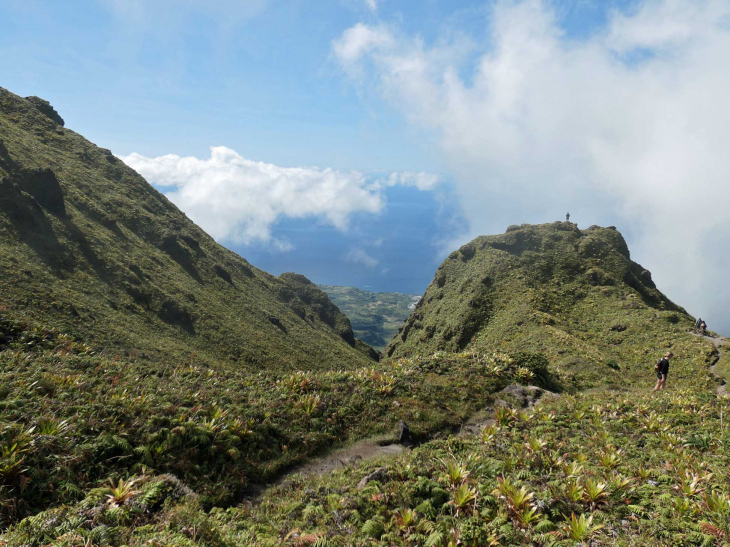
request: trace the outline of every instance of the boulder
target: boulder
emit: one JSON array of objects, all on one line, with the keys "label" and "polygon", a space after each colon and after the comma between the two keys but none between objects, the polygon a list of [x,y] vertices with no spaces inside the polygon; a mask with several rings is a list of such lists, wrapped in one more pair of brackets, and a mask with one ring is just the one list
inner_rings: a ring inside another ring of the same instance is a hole
[{"label": "boulder", "polygon": [[357,485],[357,489],[360,490],[364,488],[369,482],[376,481],[382,482],[387,478],[388,472],[388,467],[381,467],[372,472],[359,481]]},{"label": "boulder", "polygon": [[398,424],[398,429],[397,440],[398,444],[405,445],[410,445],[412,442],[412,438],[410,429],[406,422],[401,419]]}]

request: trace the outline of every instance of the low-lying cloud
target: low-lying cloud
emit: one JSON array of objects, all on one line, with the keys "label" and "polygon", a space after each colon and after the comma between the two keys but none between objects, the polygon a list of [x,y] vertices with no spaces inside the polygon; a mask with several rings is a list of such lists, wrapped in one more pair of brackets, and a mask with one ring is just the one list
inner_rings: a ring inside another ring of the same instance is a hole
[{"label": "low-lying cloud", "polygon": [[558,220],[568,211],[581,224],[614,224],[630,235],[634,257],[653,271],[656,282],[676,301],[730,331],[730,318],[724,319],[730,296],[726,273],[730,267],[730,255],[725,250],[730,233],[730,156],[727,152],[730,128],[730,3],[720,0],[645,0],[629,12],[611,12],[607,24],[585,39],[567,37],[549,0],[497,1],[488,19],[489,31],[481,44],[477,38],[426,45],[420,37],[405,34],[398,25],[357,23],[333,42],[333,53],[356,84],[384,96],[403,111],[412,123],[437,132],[471,231],[461,241],[477,234],[502,231],[508,224]]},{"label": "low-lying cloud", "polygon": [[375,258],[369,255],[367,252],[360,248],[352,248],[345,256],[345,260],[350,263],[362,265],[366,267],[371,269],[378,265],[379,261]]},{"label": "low-lying cloud", "polygon": [[[206,159],[168,155],[157,157],[147,157],[134,153],[120,158],[153,184],[161,188],[170,200],[217,240],[242,244],[265,243],[278,250],[289,250],[292,246],[287,240],[275,237],[273,230],[276,223],[284,218],[309,218],[329,224],[342,231],[347,231],[354,214],[380,214],[386,205],[384,189],[395,184],[414,186],[421,190],[431,190],[438,182],[438,177],[427,173],[393,173],[388,176],[370,176],[356,171],[344,172],[327,168],[309,167],[283,167],[246,159],[230,148],[220,146],[211,148],[211,157]],[[365,256],[353,255],[353,259],[369,266]]]}]

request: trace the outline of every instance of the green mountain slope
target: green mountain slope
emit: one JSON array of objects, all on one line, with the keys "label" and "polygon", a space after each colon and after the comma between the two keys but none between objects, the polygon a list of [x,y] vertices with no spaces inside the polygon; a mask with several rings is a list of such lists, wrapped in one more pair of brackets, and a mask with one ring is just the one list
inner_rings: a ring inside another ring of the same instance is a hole
[{"label": "green mountain slope", "polygon": [[527,350],[546,354],[554,370],[576,389],[602,385],[620,385],[627,377],[643,375],[655,356],[672,345],[672,340],[691,326],[692,318],[657,290],[648,271],[631,260],[628,248],[621,234],[613,228],[592,227],[582,231],[573,224],[558,222],[553,224],[512,226],[504,235],[479,237],[451,254],[437,270],[433,281],[398,336],[389,344],[385,354],[392,357],[427,355],[437,351],[461,351],[467,348],[488,348],[509,351]]},{"label": "green mountain slope", "polygon": [[[402,355],[359,368],[251,374],[233,363],[209,367],[185,361],[165,368],[133,356],[93,355],[89,347],[0,309],[0,370],[3,399],[0,403],[0,517],[11,527],[0,539],[10,545],[202,545],[211,547],[305,545],[521,545],[572,546],[579,542],[624,545],[711,545],[729,535],[730,501],[723,480],[729,470],[724,451],[730,439],[708,367],[720,355],[711,342],[684,332],[692,320],[651,285],[649,275],[630,261],[624,242],[616,230],[595,228],[580,232],[569,224],[513,228],[507,235],[476,239],[489,244],[463,248],[445,263],[390,353]],[[281,470],[341,441],[378,433],[387,441],[399,420],[408,422],[417,441],[440,431],[441,437],[393,459],[342,463],[343,469],[321,478],[289,478],[263,494],[259,504],[237,503],[249,483],[274,478]],[[314,314],[341,338],[347,326],[321,291],[299,275],[283,274],[287,302],[299,317]],[[513,383],[564,386],[569,391],[534,408],[523,408],[513,389],[499,391]],[[651,396],[653,360],[668,348],[674,351],[668,391]],[[459,437],[445,433],[477,413],[485,429]],[[454,345],[447,329],[466,331],[470,327],[470,340]],[[420,311],[424,329],[411,323]],[[432,338],[417,339],[432,324]],[[716,370],[727,370],[727,351]],[[472,280],[489,289],[479,293]]]},{"label": "green mountain slope", "polygon": [[24,99],[0,88],[0,302],[14,310],[22,310],[31,318],[79,336],[98,349],[164,363],[234,363],[257,370],[279,370],[366,365],[373,356],[370,349],[356,342],[348,321],[333,305],[323,314],[311,305],[313,293],[323,303],[328,297],[305,280],[289,277],[276,278],[257,269],[215,242],[147,182],[110,153],[63,126],[63,121],[48,103],[36,98]]},{"label": "green mountain slope", "polygon": [[321,285],[319,286],[350,320],[356,336],[376,349],[383,350],[403,324],[420,298],[420,295],[409,295],[400,293],[372,292],[352,287]]}]

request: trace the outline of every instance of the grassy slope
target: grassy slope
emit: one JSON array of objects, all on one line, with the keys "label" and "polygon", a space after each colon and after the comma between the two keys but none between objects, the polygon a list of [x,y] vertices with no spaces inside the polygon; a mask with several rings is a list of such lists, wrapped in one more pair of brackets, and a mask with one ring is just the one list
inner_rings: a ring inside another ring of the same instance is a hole
[{"label": "grassy slope", "polygon": [[[651,396],[645,388],[619,391],[603,390],[562,397],[531,410],[499,410],[495,427],[488,427],[477,437],[431,441],[394,460],[365,462],[321,478],[295,479],[268,491],[258,505],[203,512],[199,496],[181,486],[174,476],[143,473],[83,493],[83,500],[73,505],[57,507],[23,521],[4,536],[9,545],[159,545],[229,547],[236,545],[285,546],[315,545],[348,546],[550,545],[554,546],[597,545],[636,546],[720,545],[730,534],[730,493],[725,478],[730,470],[727,450],[730,445],[730,432],[726,426],[728,403],[714,395],[715,384],[705,369],[714,351],[707,342],[683,334],[677,341],[678,352],[686,359],[682,374],[673,374],[669,391]],[[387,471],[386,476],[358,490],[360,479],[383,464]],[[582,530],[581,519],[592,523]]]},{"label": "grassy slope", "polygon": [[302,286],[268,275],[216,243],[145,180],[109,153],[49,119],[25,100],[0,88],[0,302],[37,320],[55,326],[115,355],[134,352],[136,357],[167,365],[185,362],[207,365],[222,362],[259,370],[364,366],[369,362],[365,352],[357,351],[347,319],[335,310],[322,314],[301,299],[297,292]]},{"label": "grassy slope", "polygon": [[644,377],[655,360],[672,345],[677,336],[692,326],[692,318],[655,288],[649,273],[631,260],[625,241],[616,229],[594,227],[580,232],[573,224],[560,222],[546,225],[513,227],[504,235],[480,237],[450,255],[439,268],[421,303],[409,318],[401,334],[392,341],[385,352],[392,356],[424,355],[437,351],[457,351],[462,347],[490,348],[511,351],[527,349],[544,353],[570,387],[582,389],[598,386],[622,386],[627,379],[634,381]]},{"label": "grassy slope", "polygon": [[[730,537],[730,496],[724,478],[730,470],[726,452],[730,439],[720,413],[728,409],[714,394],[715,383],[706,370],[717,350],[708,342],[679,331],[687,319],[679,308],[667,313],[660,302],[650,315],[640,315],[635,323],[631,314],[648,314],[643,300],[620,316],[610,303],[597,300],[616,315],[605,312],[608,324],[619,318],[630,337],[621,344],[626,349],[609,355],[636,357],[632,367],[621,361],[623,383],[610,377],[602,388],[563,397],[531,411],[498,410],[498,428],[486,429],[480,438],[431,441],[393,461],[386,461],[387,477],[358,491],[356,482],[381,464],[373,461],[335,473],[332,476],[294,480],[265,493],[260,506],[202,510],[211,506],[210,484],[229,488],[248,471],[270,472],[285,461],[297,461],[309,448],[366,432],[389,431],[397,419],[407,419],[420,434],[484,407],[491,399],[488,395],[508,382],[532,383],[544,373],[535,355],[512,357],[485,352],[487,342],[477,333],[468,351],[413,355],[385,361],[369,369],[249,379],[243,395],[226,373],[180,366],[163,378],[125,363],[126,376],[103,357],[83,357],[83,347],[66,349],[51,341],[46,349],[30,351],[24,339],[1,354],[6,360],[4,385],[15,386],[7,393],[2,419],[6,424],[6,445],[26,446],[29,471],[6,479],[5,491],[23,488],[37,496],[68,490],[66,506],[52,508],[15,526],[4,536],[9,545],[575,545],[576,541],[594,541],[594,545],[718,545],[722,537]],[[676,356],[670,373],[670,391],[652,396],[648,393],[655,377],[650,369],[654,352],[670,345]],[[543,348],[558,362],[564,353],[594,346],[605,352],[604,329],[579,345],[575,336],[552,353],[549,345]],[[73,431],[38,437],[39,415],[51,415],[53,421],[72,417]],[[51,467],[58,452],[93,472],[82,480]],[[588,376],[594,367],[611,370],[602,360],[604,355],[582,362]],[[611,286],[619,302],[634,303],[629,289]],[[570,388],[573,369],[562,362],[562,382]],[[594,530],[580,531],[580,519],[592,518]],[[94,369],[99,383],[73,371]],[[128,439],[129,446],[110,444],[108,435]],[[554,325],[543,324],[547,337],[556,337]],[[160,395],[157,382],[176,386]],[[46,443],[60,443],[66,449],[49,451]],[[113,486],[102,486],[107,474],[116,480]],[[79,408],[79,390],[90,400]],[[106,387],[112,379],[116,389],[108,397]],[[182,477],[197,493],[185,488],[176,477]],[[679,324],[663,319],[676,312]],[[590,294],[574,304],[580,310]],[[541,341],[537,327],[528,331]],[[631,333],[646,323],[646,332]],[[17,368],[18,360],[33,364]]]},{"label": "grassy slope", "polygon": [[383,350],[399,330],[412,311],[412,307],[421,297],[417,295],[409,295],[398,293],[375,293],[351,287],[320,285],[320,287],[350,320],[356,336],[378,350]]},{"label": "grassy slope", "polygon": [[142,360],[95,354],[91,348],[57,332],[13,318],[12,312],[0,309],[0,526],[55,504],[74,502],[89,489],[129,475],[171,473],[196,491],[205,507],[235,505],[250,484],[273,479],[280,471],[338,443],[371,435],[394,435],[399,419],[407,420],[416,438],[454,426],[491,401],[491,394],[526,375],[517,362],[500,366],[498,375],[489,372],[496,361],[476,355],[449,356],[413,361],[374,363],[372,367],[280,374],[273,372],[253,374],[236,365],[218,364],[212,368],[193,361],[164,366]]}]

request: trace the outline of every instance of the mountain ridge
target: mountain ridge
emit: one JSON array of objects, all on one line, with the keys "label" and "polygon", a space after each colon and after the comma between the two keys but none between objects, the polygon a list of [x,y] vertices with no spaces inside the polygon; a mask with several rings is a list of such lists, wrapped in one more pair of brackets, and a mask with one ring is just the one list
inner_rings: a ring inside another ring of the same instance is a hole
[{"label": "mountain ridge", "polygon": [[458,352],[468,348],[500,348],[506,351],[532,351],[544,353],[555,367],[564,371],[580,384],[605,381],[605,363],[615,362],[618,367],[639,367],[639,356],[633,352],[647,350],[653,334],[659,347],[672,344],[668,332],[678,333],[691,327],[694,319],[656,288],[649,271],[631,260],[628,245],[615,227],[592,226],[582,231],[573,223],[555,222],[550,224],[510,226],[504,234],[479,237],[450,254],[436,271],[432,282],[398,334],[386,348],[385,354],[392,358],[421,356],[440,351]]},{"label": "mountain ridge", "polygon": [[309,306],[295,295],[286,279],[276,278],[254,267],[244,259],[219,245],[133,170],[107,150],[98,147],[62,125],[63,121],[50,104],[37,98],[25,100],[0,87],[0,238],[5,252],[0,253],[0,297],[7,306],[24,310],[37,320],[55,325],[111,351],[136,351],[153,359],[176,361],[194,357],[211,363],[219,360],[259,368],[335,367],[355,363],[365,364],[376,356],[362,344],[356,344],[346,316],[337,316],[338,329],[334,329],[315,312],[301,312]]}]

